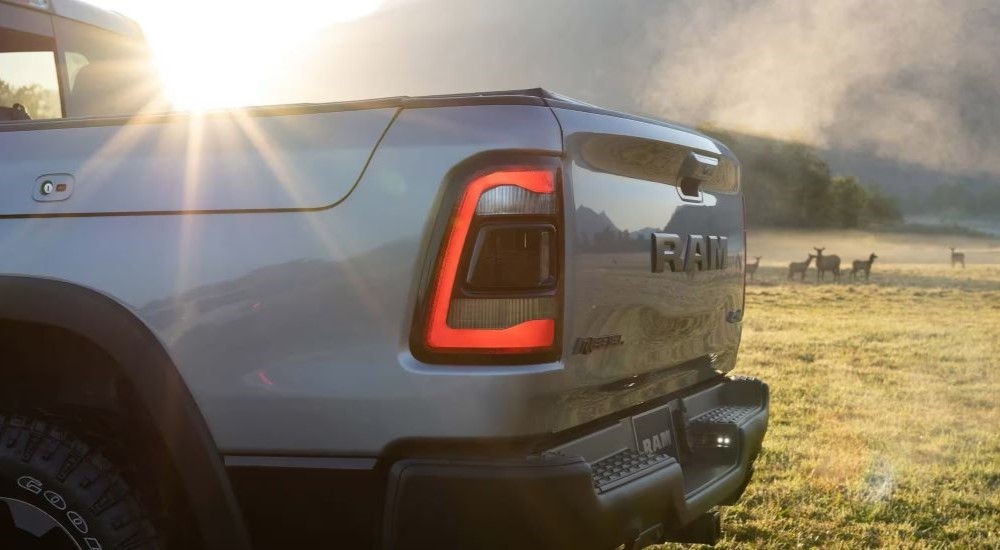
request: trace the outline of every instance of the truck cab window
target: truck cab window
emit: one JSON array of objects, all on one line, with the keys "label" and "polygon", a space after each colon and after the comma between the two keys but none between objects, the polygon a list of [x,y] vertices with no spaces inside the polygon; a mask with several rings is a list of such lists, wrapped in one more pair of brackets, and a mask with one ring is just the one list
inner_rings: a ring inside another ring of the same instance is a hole
[{"label": "truck cab window", "polygon": [[0,121],[61,118],[62,114],[58,74],[53,42],[49,38],[16,31],[9,29],[0,29]]},{"label": "truck cab window", "polygon": [[66,111],[68,117],[114,115],[128,115],[155,108],[160,86],[152,67],[148,52],[142,40],[106,31],[92,26],[54,16],[53,23],[60,54],[67,73]]},{"label": "truck cab window", "polygon": [[77,75],[81,69],[90,63],[87,57],[83,53],[69,51],[71,52],[64,52],[64,61],[67,73],[69,90],[73,90],[75,84]]}]

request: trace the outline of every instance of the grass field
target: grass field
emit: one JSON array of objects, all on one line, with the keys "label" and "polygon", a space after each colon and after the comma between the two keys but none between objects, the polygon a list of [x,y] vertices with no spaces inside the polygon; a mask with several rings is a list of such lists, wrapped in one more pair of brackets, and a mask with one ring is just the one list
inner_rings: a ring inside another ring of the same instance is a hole
[{"label": "grass field", "polygon": [[[736,374],[757,376],[769,382],[772,393],[772,421],[753,481],[739,505],[723,509],[725,539],[720,548],[857,548],[861,547],[922,548],[1000,548],[1000,266],[981,264],[953,270],[947,264],[947,252],[933,264],[905,263],[927,255],[922,251],[904,258],[901,244],[897,263],[876,263],[870,283],[815,284],[814,268],[804,284],[785,282],[787,259],[763,262],[754,282],[748,285],[744,338]],[[860,252],[872,243],[852,243]]]}]

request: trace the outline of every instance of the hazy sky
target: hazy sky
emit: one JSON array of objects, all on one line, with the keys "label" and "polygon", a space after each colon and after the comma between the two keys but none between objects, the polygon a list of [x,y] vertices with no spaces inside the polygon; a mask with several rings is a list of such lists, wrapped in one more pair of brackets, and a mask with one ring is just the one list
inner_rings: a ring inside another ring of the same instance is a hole
[{"label": "hazy sky", "polygon": [[[1000,3],[989,0],[824,1],[778,0],[370,0],[355,13],[375,12],[346,24],[317,6],[345,6],[337,2],[281,4],[213,3],[214,10],[184,9],[182,3],[151,4],[135,0],[105,0],[150,28],[150,37],[161,50],[186,50],[171,70],[196,72],[188,90],[213,90],[218,98],[257,103],[335,100],[541,86],[597,104],[674,119],[689,124],[705,123],[833,147],[868,151],[887,158],[953,171],[1000,173],[1000,35]],[[184,15],[175,23],[162,15],[167,8]]]}]

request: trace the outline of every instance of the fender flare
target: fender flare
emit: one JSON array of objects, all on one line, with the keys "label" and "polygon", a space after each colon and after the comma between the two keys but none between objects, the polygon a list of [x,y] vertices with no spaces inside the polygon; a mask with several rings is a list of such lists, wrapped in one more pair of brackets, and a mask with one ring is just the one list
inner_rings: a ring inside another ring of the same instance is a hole
[{"label": "fender flare", "polygon": [[197,405],[169,355],[151,330],[127,308],[104,294],[75,284],[57,280],[22,276],[0,276],[0,319],[50,325],[78,334],[102,348],[121,368],[121,373],[133,386],[140,401],[146,408],[171,456],[206,548],[235,549],[250,548],[249,537],[221,457]]}]

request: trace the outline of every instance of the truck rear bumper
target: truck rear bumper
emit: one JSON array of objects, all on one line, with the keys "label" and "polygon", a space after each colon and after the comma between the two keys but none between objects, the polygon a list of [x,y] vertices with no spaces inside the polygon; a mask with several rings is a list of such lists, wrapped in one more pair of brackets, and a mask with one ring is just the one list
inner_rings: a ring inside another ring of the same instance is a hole
[{"label": "truck rear bumper", "polygon": [[767,427],[769,409],[767,384],[751,379],[726,379],[706,389],[629,417],[535,455],[519,459],[433,458],[405,458],[394,463],[389,472],[381,535],[384,548],[548,548],[561,547],[607,549],[624,543],[627,549],[663,541],[713,542],[717,520],[704,516],[714,506],[735,503],[748,482]]}]

